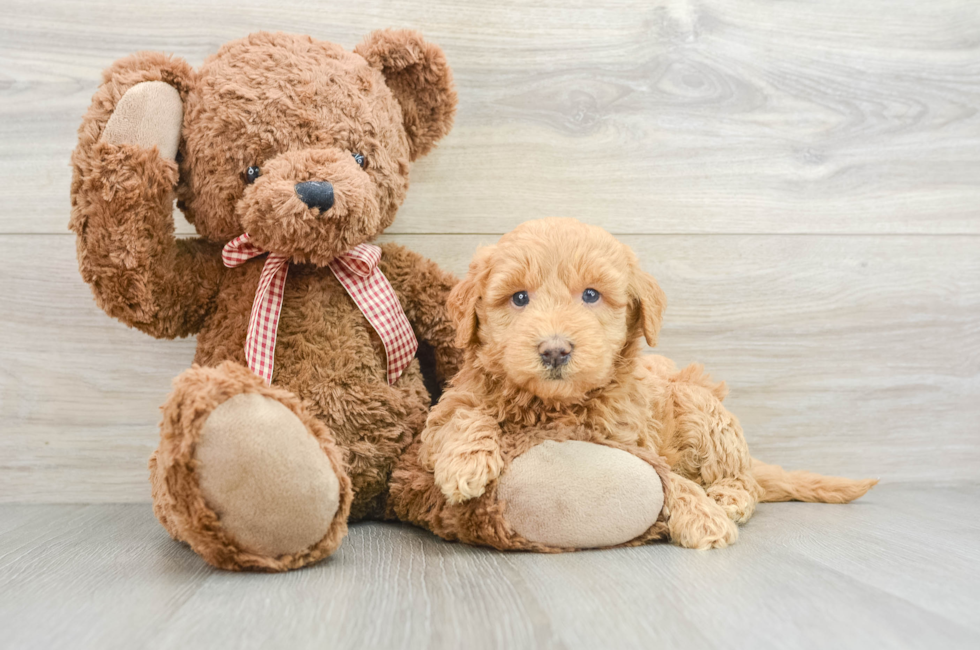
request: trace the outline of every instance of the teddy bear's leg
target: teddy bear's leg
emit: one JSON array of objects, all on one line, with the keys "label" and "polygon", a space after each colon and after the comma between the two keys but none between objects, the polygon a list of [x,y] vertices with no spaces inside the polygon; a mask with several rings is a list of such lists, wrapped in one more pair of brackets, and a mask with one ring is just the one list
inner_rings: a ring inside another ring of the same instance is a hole
[{"label": "teddy bear's leg", "polygon": [[290,392],[266,385],[260,378],[240,365],[227,361],[216,368],[195,367],[181,374],[174,382],[174,390],[164,406],[160,445],[150,462],[155,514],[173,537],[186,542],[209,563],[224,569],[288,570],[315,562],[334,552],[345,535],[352,498],[351,483],[344,469],[342,456],[326,426],[308,414]]},{"label": "teddy bear's leg", "polygon": [[547,440],[526,448],[504,450],[505,467],[499,479],[489,484],[482,496],[452,505],[434,482],[434,475],[419,464],[417,443],[405,454],[393,474],[389,507],[394,516],[427,528],[444,538],[503,549],[519,549],[545,552],[638,544],[668,536],[664,507],[665,480],[669,470],[659,457],[647,451],[578,440]]},{"label": "teddy bear's leg", "polygon": [[751,471],[752,462],[742,429],[736,417],[725,408],[715,391],[697,383],[677,382],[671,384],[675,431],[661,451],[668,459],[674,470],[702,485],[707,495],[716,501],[735,523],[744,523],[750,519],[763,492]]}]

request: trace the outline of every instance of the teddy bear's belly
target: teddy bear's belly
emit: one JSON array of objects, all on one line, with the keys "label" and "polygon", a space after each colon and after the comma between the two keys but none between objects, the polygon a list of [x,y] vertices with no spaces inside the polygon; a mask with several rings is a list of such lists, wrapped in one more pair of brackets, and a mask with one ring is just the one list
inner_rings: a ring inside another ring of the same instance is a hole
[{"label": "teddy bear's belly", "polygon": [[[379,337],[329,270],[310,267],[292,267],[288,278],[277,334],[273,383],[289,390],[302,399],[306,408],[332,430],[339,445],[348,452],[348,464],[355,491],[352,519],[380,515],[392,464],[424,425],[429,402],[417,359],[413,361],[393,386],[387,385],[384,349]],[[230,359],[245,365],[244,344],[256,279],[244,277],[222,294],[224,300],[198,338],[197,363],[212,366]]]}]

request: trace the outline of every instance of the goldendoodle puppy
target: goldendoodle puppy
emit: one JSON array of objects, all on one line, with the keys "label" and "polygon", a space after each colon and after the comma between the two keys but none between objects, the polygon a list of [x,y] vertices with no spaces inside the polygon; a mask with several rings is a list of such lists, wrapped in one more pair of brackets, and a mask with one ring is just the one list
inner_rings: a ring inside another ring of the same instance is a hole
[{"label": "goldendoodle puppy", "polygon": [[737,540],[737,524],[749,520],[758,501],[800,500],[843,503],[859,497],[876,483],[787,471],[752,460],[737,419],[723,407],[724,384],[713,382],[698,365],[679,370],[666,357],[641,355],[642,341],[655,346],[666,300],[655,280],[641,269],[634,253],[604,230],[569,219],[550,218],[526,223],[476,254],[466,278],[451,293],[449,307],[457,328],[457,345],[465,350],[464,366],[430,414],[425,430],[393,474],[390,514],[417,523],[446,538],[510,549],[550,551],[635,544],[667,536],[681,546],[696,548],[722,547]]}]

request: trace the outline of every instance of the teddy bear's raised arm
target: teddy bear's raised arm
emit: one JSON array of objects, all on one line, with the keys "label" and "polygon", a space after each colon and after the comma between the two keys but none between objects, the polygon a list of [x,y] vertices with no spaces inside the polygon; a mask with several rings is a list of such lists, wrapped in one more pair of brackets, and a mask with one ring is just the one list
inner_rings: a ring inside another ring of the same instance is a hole
[{"label": "teddy bear's raised arm", "polygon": [[120,60],[108,69],[80,128],[78,144],[72,156],[73,178],[71,189],[72,213],[70,227],[77,235],[77,256],[82,277],[92,286],[97,302],[108,314],[155,337],[170,338],[196,334],[209,311],[223,269],[220,258],[220,245],[200,239],[176,239],[172,216],[175,187],[178,181],[177,153],[183,114],[183,99],[190,89],[194,73],[183,60],[156,53],[140,53]]},{"label": "teddy bear's raised arm", "polygon": [[437,379],[443,385],[457,372],[462,362],[462,351],[454,345],[455,329],[447,313],[447,298],[457,280],[453,275],[443,270],[434,262],[397,244],[385,243],[382,248],[381,268],[401,300],[405,312],[417,336],[432,347],[435,353]]}]

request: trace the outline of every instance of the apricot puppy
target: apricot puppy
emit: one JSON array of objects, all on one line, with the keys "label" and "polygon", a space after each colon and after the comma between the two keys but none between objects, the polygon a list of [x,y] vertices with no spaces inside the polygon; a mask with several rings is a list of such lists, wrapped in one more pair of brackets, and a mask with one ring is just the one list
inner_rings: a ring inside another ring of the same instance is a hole
[{"label": "apricot puppy", "polygon": [[[466,351],[463,367],[430,414],[420,442],[393,477],[393,506],[400,516],[450,538],[508,548],[528,548],[530,542],[550,550],[634,543],[656,538],[650,513],[641,518],[634,492],[646,488],[635,483],[623,489],[612,474],[637,471],[624,456],[607,461],[608,446],[647,460],[664,481],[662,494],[663,514],[671,541],[689,548],[723,547],[738,538],[736,524],[749,520],[759,500],[849,501],[864,494],[876,481],[857,481],[784,470],[752,460],[737,419],[721,405],[726,391],[695,365],[679,371],[666,357],[641,355],[642,341],[655,346],[667,300],[655,280],[641,269],[634,253],[604,230],[569,219],[550,218],[526,223],[476,254],[466,278],[449,294],[449,312],[457,327],[457,345]],[[585,531],[593,519],[623,531],[618,538]],[[571,440],[592,443],[571,453],[538,452],[535,445],[554,450]],[[555,520],[578,522],[583,534],[556,529]],[[533,467],[520,456],[542,455]],[[574,484],[578,477],[591,484],[587,489]],[[539,481],[542,472],[555,478]],[[665,459],[669,470],[656,466]]]}]

